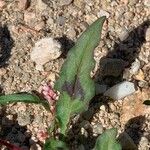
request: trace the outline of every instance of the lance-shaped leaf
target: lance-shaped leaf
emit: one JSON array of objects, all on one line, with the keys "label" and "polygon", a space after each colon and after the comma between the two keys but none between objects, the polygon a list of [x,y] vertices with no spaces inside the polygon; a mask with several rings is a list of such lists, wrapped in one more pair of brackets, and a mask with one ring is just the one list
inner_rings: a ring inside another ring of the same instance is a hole
[{"label": "lance-shaped leaf", "polygon": [[95,47],[98,46],[100,40],[102,27],[103,23],[104,23],[105,17],[102,17],[96,21],[91,25],[88,28],[81,36],[78,40],[75,45],[68,53],[67,59],[62,68],[61,71],[59,80],[57,81],[55,85],[55,89],[59,91],[61,95],[56,108],[56,116],[60,123],[61,132],[64,134],[68,122],[70,117],[73,113],[81,112],[85,108],[87,108],[87,103],[91,100],[95,93],[95,88],[94,81],[91,79],[90,74],[94,67],[95,62],[93,56]]},{"label": "lance-shaped leaf", "polygon": [[143,103],[143,104],[148,105],[150,105],[150,100],[145,100]]},{"label": "lance-shaped leaf", "polygon": [[10,103],[19,102],[29,103],[42,104],[47,110],[49,107],[48,102],[40,99],[37,95],[28,93],[15,93],[13,94],[5,95],[1,95],[0,98],[0,104],[4,104],[3,105]]},{"label": "lance-shaped leaf", "polygon": [[92,150],[121,150],[121,146],[116,139],[117,134],[117,130],[113,128],[112,129],[106,130],[103,134],[99,136],[96,142],[95,148]]}]

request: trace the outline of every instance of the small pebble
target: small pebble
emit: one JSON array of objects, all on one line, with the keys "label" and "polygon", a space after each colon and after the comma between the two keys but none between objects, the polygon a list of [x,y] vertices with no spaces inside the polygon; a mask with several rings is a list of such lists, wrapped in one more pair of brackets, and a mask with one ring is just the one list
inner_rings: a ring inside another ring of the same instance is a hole
[{"label": "small pebble", "polygon": [[30,1],[28,0],[19,0],[18,4],[18,8],[21,10],[25,10],[29,7],[30,3]]},{"label": "small pebble", "polygon": [[109,106],[111,110],[111,111],[115,112],[117,108],[113,103],[110,103]]},{"label": "small pebble", "polygon": [[150,0],[144,0],[144,5],[148,7],[150,7]]},{"label": "small pebble", "polygon": [[130,95],[136,91],[135,88],[134,83],[126,81],[120,83],[118,84],[117,84],[109,89],[104,93],[104,95],[109,97],[115,100],[119,100],[129,95]]},{"label": "small pebble", "polygon": [[139,80],[144,80],[145,77],[143,71],[140,69],[138,73],[139,74],[134,75],[134,79]]},{"label": "small pebble", "polygon": [[54,74],[56,73],[50,72],[47,78],[48,81],[50,81],[54,82],[56,79],[56,75]]},{"label": "small pebble", "polygon": [[105,111],[106,111],[106,109],[105,105],[101,105],[100,108],[100,110]]},{"label": "small pebble", "polygon": [[129,70],[132,75],[133,75],[137,74],[139,69],[140,69],[140,65],[141,65],[139,60],[137,58],[132,64],[130,70]]},{"label": "small pebble", "polygon": [[143,80],[142,80],[138,82],[138,86],[142,88],[147,87],[148,87],[148,82],[147,82]]},{"label": "small pebble", "polygon": [[54,39],[50,37],[45,37],[47,38],[43,38],[36,42],[30,55],[31,56],[31,60],[35,62],[36,64],[36,69],[42,71],[43,69],[43,65],[48,62],[52,60],[56,59],[61,55],[62,51],[61,52],[61,47],[60,43],[55,40]]},{"label": "small pebble", "polygon": [[127,20],[131,20],[132,21],[135,15],[133,12],[126,12],[124,15],[124,16]]},{"label": "small pebble", "polygon": [[36,10],[41,12],[47,8],[47,5],[41,0],[37,0],[36,9]]},{"label": "small pebble", "polygon": [[75,38],[76,36],[76,32],[74,28],[72,27],[70,27],[67,31],[67,35],[71,38]]},{"label": "small pebble", "polygon": [[71,4],[72,0],[61,0],[58,2],[60,6],[63,6]]},{"label": "small pebble", "polygon": [[119,34],[119,37],[121,41],[125,40],[129,35],[129,33],[127,29],[126,28],[122,28]]},{"label": "small pebble", "polygon": [[56,21],[58,25],[59,24],[61,26],[63,26],[65,24],[66,18],[63,16],[59,16]]},{"label": "small pebble", "polygon": [[26,23],[30,23],[33,19],[34,21],[36,17],[36,14],[33,12],[31,12],[25,11],[24,16],[24,20]]},{"label": "small pebble", "polygon": [[43,29],[45,25],[44,21],[42,21],[36,24],[38,25],[35,26],[35,30],[39,31]]},{"label": "small pebble", "polygon": [[81,134],[85,136],[86,137],[88,137],[88,132],[83,128],[81,128]]},{"label": "small pebble", "polygon": [[25,113],[18,113],[18,119],[17,117],[18,123],[18,124],[22,126],[27,126],[25,125],[31,124],[31,117],[30,113],[25,112],[27,113],[23,114]]},{"label": "small pebble", "polygon": [[33,143],[35,144],[31,145],[30,150],[42,150],[41,146],[38,144]]},{"label": "small pebble", "polygon": [[130,0],[120,0],[126,5],[127,5],[129,1]]},{"label": "small pebble", "polygon": [[4,0],[0,0],[0,10],[1,10],[6,6],[6,2]]},{"label": "small pebble", "polygon": [[144,150],[148,150],[149,148],[148,149],[149,141],[146,137],[144,137],[142,136],[139,143],[141,149]]},{"label": "small pebble", "polygon": [[39,124],[39,125],[43,123],[43,116],[41,115],[36,115],[35,114],[33,123],[38,124]]},{"label": "small pebble", "polygon": [[5,70],[7,69],[1,68],[0,69],[0,76],[1,76],[5,75],[7,71]]},{"label": "small pebble", "polygon": [[103,129],[104,131],[102,124],[98,123],[94,125],[93,128],[93,133],[98,134],[98,135],[103,133]]},{"label": "small pebble", "polygon": [[149,27],[146,31],[146,33],[145,38],[147,42],[150,41],[150,29]]},{"label": "small pebble", "polygon": [[89,14],[91,15],[87,14],[85,17],[86,23],[90,25],[91,24],[95,21],[97,20],[97,16],[93,14]]},{"label": "small pebble", "polygon": [[[53,2],[50,0],[42,0],[42,2],[49,6],[53,6],[52,5]],[[54,3],[53,7],[56,7],[57,6],[56,3],[58,1],[54,1]]]},{"label": "small pebble", "polygon": [[134,5],[138,4],[139,0],[129,0],[129,5],[133,6]]},{"label": "small pebble", "polygon": [[109,18],[110,15],[109,12],[106,11],[101,9],[97,14],[98,17],[106,16],[106,18]]},{"label": "small pebble", "polygon": [[50,16],[47,21],[47,24],[50,26],[52,26],[54,22],[54,21]]},{"label": "small pebble", "polygon": [[75,6],[80,7],[78,8],[83,8],[85,4],[86,3],[82,0],[74,0],[73,2]]}]

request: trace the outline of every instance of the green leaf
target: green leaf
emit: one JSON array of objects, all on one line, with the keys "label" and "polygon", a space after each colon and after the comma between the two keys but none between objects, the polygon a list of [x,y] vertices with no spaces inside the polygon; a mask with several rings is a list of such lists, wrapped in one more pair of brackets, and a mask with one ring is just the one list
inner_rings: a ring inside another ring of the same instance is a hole
[{"label": "green leaf", "polygon": [[150,100],[145,100],[143,104],[148,105],[150,105]]},{"label": "green leaf", "polygon": [[64,150],[68,150],[65,143],[62,141],[53,139],[53,138],[49,139],[48,139],[45,144],[44,146],[44,150],[56,150],[60,149],[60,148]]},{"label": "green leaf", "polygon": [[113,129],[110,129],[106,130],[103,134],[99,136],[96,142],[96,144],[94,150],[121,150],[121,145],[117,142],[116,138],[117,134],[117,129],[111,128]]},{"label": "green leaf", "polygon": [[57,81],[54,88],[60,92],[60,98],[56,107],[56,116],[58,119],[60,124],[61,132],[61,133],[65,134],[64,133],[67,128],[67,126],[69,119],[73,113],[77,113],[82,111],[86,109],[90,100],[92,99],[95,93],[95,88],[94,81],[91,79],[90,74],[91,72],[94,68],[95,62],[93,56],[94,50],[96,46],[98,46],[100,40],[101,34],[102,26],[105,20],[105,17],[102,17],[96,21],[91,25],[89,27],[81,36],[78,40],[74,47],[68,52],[68,54],[66,62],[64,63],[60,73],[60,77],[58,81]]},{"label": "green leaf", "polygon": [[37,95],[28,93],[16,93],[14,94],[4,95],[0,96],[0,104],[4,104],[3,105],[5,104],[17,102],[33,103],[39,104],[40,102],[44,107],[48,108],[49,106],[47,102],[43,100],[40,99]]},{"label": "green leaf", "polygon": [[70,119],[71,113],[71,99],[67,93],[65,92],[63,92],[60,96],[60,97],[57,104],[56,116],[58,120],[62,135],[63,133],[64,135],[67,128],[67,125]]}]

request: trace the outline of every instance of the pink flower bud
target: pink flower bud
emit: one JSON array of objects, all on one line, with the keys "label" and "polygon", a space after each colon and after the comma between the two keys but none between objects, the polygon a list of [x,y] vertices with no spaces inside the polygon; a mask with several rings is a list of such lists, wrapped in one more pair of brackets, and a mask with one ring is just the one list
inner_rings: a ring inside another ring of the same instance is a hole
[{"label": "pink flower bud", "polygon": [[51,86],[52,85],[46,84],[44,85],[43,85],[39,88],[40,92],[43,96],[49,103],[51,111],[54,112],[55,111],[55,107],[57,95],[53,90]]}]

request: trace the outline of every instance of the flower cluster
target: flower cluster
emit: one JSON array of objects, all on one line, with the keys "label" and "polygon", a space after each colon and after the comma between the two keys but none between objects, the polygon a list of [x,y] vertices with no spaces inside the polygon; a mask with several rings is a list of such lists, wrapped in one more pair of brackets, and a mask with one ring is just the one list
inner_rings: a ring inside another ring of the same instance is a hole
[{"label": "flower cluster", "polygon": [[45,84],[41,86],[39,90],[42,95],[49,103],[51,111],[53,112],[55,108],[55,106],[57,99],[58,96],[56,92],[55,93],[51,85],[49,84]]}]

